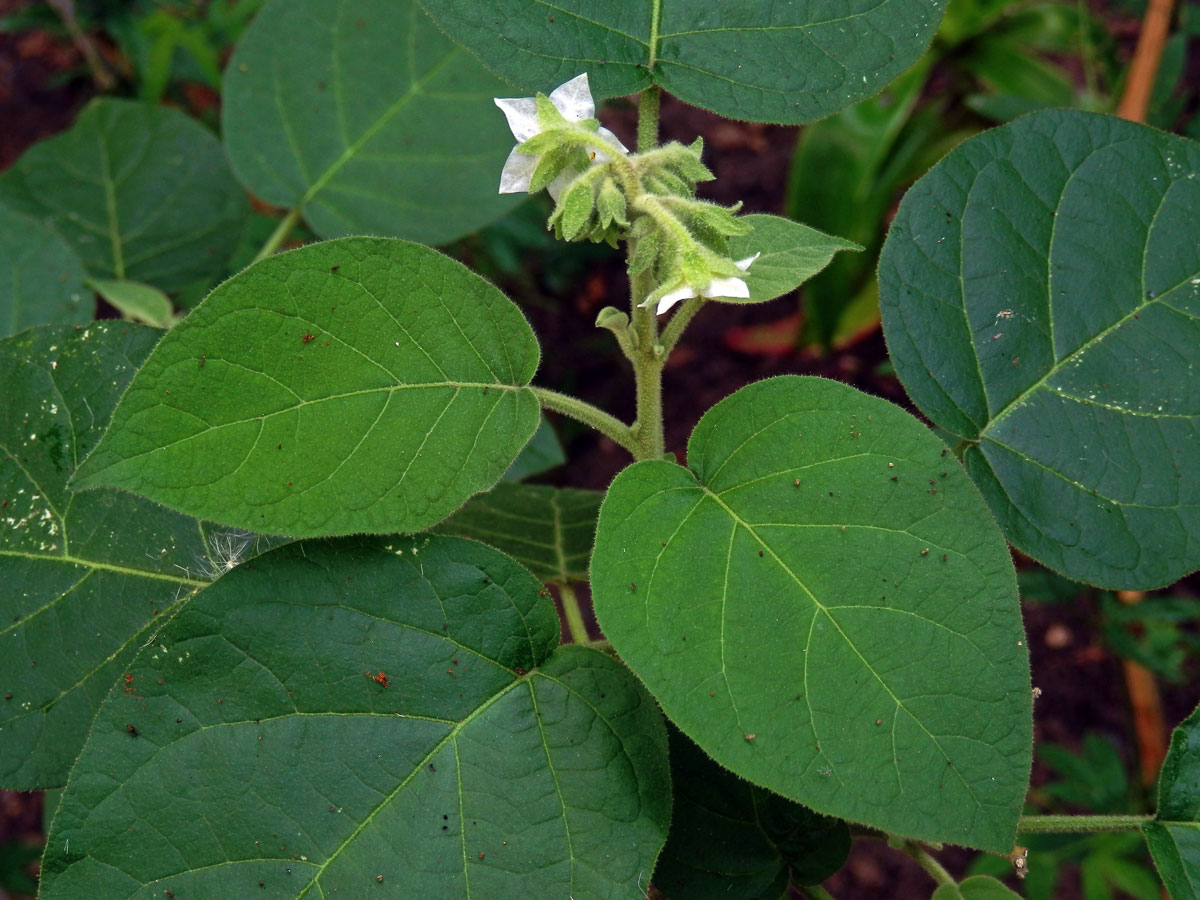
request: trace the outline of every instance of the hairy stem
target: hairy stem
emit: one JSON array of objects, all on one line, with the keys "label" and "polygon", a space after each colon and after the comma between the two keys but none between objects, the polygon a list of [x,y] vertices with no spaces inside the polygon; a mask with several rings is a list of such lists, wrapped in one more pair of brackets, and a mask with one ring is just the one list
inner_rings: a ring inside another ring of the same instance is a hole
[{"label": "hairy stem", "polygon": [[277,227],[252,260],[252,264],[274,254],[286,240],[301,218],[301,208],[297,207],[290,210],[280,222]]},{"label": "hairy stem", "polygon": [[533,386],[531,388],[542,407],[566,415],[591,427],[608,437],[620,446],[636,455],[636,447],[631,428],[613,416],[585,401],[543,387]]},{"label": "hairy stem", "polygon": [[900,849],[915,860],[939,885],[946,884],[957,884],[956,880],[950,874],[928,851],[923,845],[916,841],[906,840],[901,844]]},{"label": "hairy stem", "polygon": [[583,646],[590,644],[590,640],[577,595],[573,587],[569,584],[559,585],[559,595],[568,632],[573,643]]},{"label": "hairy stem", "polygon": [[655,149],[658,145],[660,101],[661,91],[657,85],[652,85],[641,92],[639,99],[639,111],[637,137],[637,151],[641,153],[648,152]]},{"label": "hairy stem", "polygon": [[1087,833],[1137,831],[1144,824],[1153,820],[1152,815],[1093,815],[1083,816],[1061,815],[1032,815],[1021,817],[1018,828],[1019,833]]}]

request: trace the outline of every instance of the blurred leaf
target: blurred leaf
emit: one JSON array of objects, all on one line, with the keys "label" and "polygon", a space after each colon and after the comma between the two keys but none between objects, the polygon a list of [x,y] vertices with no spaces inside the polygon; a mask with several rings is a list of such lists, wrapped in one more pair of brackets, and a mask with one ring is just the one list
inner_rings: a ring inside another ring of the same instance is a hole
[{"label": "blurred leaf", "polygon": [[233,181],[220,144],[204,127],[176,110],[102,97],[88,104],[70,130],[33,146],[0,179],[0,201],[49,225],[75,249],[91,277],[144,282],[171,292],[203,277],[212,280],[223,274],[249,208],[244,192]]},{"label": "blurred leaf", "polygon": [[553,427],[544,416],[540,420],[536,431],[502,477],[501,481],[518,482],[553,469],[565,463],[566,459],[563,448]]},{"label": "blurred leaf", "polygon": [[94,305],[84,286],[85,273],[81,262],[71,247],[53,231],[36,220],[0,205],[0,271],[5,275],[0,280],[0,338],[15,334],[30,326],[46,324],[81,324],[92,320]]},{"label": "blurred leaf", "polygon": [[982,875],[975,875],[958,884],[944,884],[938,887],[933,894],[931,900],[1020,900],[1020,895],[1015,893],[994,878]]},{"label": "blurred leaf", "polygon": [[1044,785],[1041,789],[1050,796],[1064,803],[1078,806],[1097,814],[1118,814],[1129,808],[1129,782],[1124,763],[1114,743],[1109,739],[1090,731],[1084,738],[1080,752],[1076,753],[1062,745],[1051,743],[1039,744],[1037,754],[1062,777]]},{"label": "blurred leaf", "polygon": [[513,92],[437,29],[412,0],[269,0],[244,36],[226,70],[222,119],[226,147],[237,178],[263,201],[286,208],[300,207],[315,232],[325,239],[350,234],[381,234],[432,243],[452,241],[496,218],[520,202],[522,196],[497,194],[501,168],[515,142],[493,100]]},{"label": "blurred leaf", "polygon": [[152,286],[136,282],[98,279],[89,279],[86,284],[121,313],[125,318],[143,322],[159,328],[169,327],[173,318],[173,308],[170,300],[163,292]]}]

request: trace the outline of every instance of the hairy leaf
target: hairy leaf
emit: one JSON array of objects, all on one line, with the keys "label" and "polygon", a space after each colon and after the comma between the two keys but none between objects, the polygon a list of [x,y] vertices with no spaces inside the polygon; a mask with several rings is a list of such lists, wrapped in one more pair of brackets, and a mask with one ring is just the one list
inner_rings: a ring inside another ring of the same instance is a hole
[{"label": "hairy leaf", "polygon": [[538,427],[539,407],[527,385],[539,360],[536,340],[519,310],[496,289],[450,259],[427,247],[389,239],[348,238],[309,246],[259,262],[220,286],[160,342],[123,397],[107,435],[76,475],[76,487],[117,486],[179,510],[246,529],[297,536],[421,530],[439,522],[471,496],[497,482]]},{"label": "hairy leaf", "polygon": [[957,884],[944,884],[938,887],[931,900],[1020,900],[1020,895],[1012,891],[995,878],[983,875],[975,875]]},{"label": "hairy leaf", "polygon": [[1019,549],[1072,578],[1111,588],[1144,589],[1169,583],[1200,566],[1200,394],[1193,389],[1200,352],[1200,244],[1194,239],[1200,208],[1200,144],[1109,116],[1058,110],[1034,114],[967,141],[931,170],[907,194],[892,225],[879,268],[883,324],[897,372],[918,406],[938,425],[966,441],[966,464],[1008,537]]},{"label": "hairy leaf", "polygon": [[556,646],[559,622],[538,581],[498,551],[454,537],[299,543],[267,555],[195,596],[130,666],[135,692],[116,689],[107,698],[55,816],[42,871],[41,900],[177,897],[401,897],[417,899],[637,898],[665,837],[670,789],[664,726],[654,702],[618,662],[596,650]]},{"label": "hairy leaf", "polygon": [[782,377],[745,387],[707,412],[689,439],[688,469],[667,461],[640,461],[617,476],[602,506],[591,568],[594,608],[604,633],[678,726],[719,763],[739,775],[820,812],[914,837],[1006,852],[1011,848],[1030,770],[1031,708],[1028,661],[1009,551],[973,484],[935,436],[894,405],[821,378]]},{"label": "hairy leaf", "polygon": [[744,300],[726,298],[721,302],[744,303],[765,302],[789,293],[824,269],[839,251],[861,251],[863,247],[851,241],[825,234],[806,225],[776,216],[756,214],[742,217],[737,220],[752,227],[753,231],[747,235],[731,237],[729,241],[729,255],[736,259],[762,254],[750,267],[744,277],[751,296]]},{"label": "hairy leaf", "polygon": [[515,558],[546,583],[563,584],[586,581],[594,536],[596,519],[603,495],[598,492],[537,485],[499,484],[491,491],[468,502],[466,506],[438,527],[437,532],[472,538],[497,547]]},{"label": "hairy leaf", "polygon": [[470,55],[440,34],[413,0],[269,0],[244,35],[228,67],[224,86],[223,131],[233,170],[247,188],[273,205],[301,208],[306,222],[323,238],[368,232],[444,244],[476,229],[511,209],[521,197],[497,194],[501,170],[514,141],[492,98],[511,94],[513,89],[490,74]]},{"label": "hairy leaf", "polygon": [[0,179],[0,201],[48,224],[71,245],[93,277],[146,282],[172,292],[200,279],[215,279],[223,274],[250,208],[243,191],[234,182],[220,144],[206,128],[175,109],[102,97],[89,103],[70,130],[33,146]]},{"label": "hairy leaf", "polygon": [[548,89],[586,71],[595,97],[632,94],[656,83],[687,102],[736,119],[797,123],[818,119],[873,94],[915,62],[928,45],[946,7],[942,0],[853,0],[849,3],[782,4],[731,0],[693,0],[665,3],[661,0],[570,0],[552,5],[531,4],[524,0],[419,0],[450,36],[478,55],[489,68],[530,92]]}]

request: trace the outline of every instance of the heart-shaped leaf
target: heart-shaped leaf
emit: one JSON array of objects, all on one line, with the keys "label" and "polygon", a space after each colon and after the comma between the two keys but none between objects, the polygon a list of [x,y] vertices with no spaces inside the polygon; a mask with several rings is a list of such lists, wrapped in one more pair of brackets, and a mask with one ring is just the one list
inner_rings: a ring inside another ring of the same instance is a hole
[{"label": "heart-shaped leaf", "polygon": [[49,225],[72,246],[92,277],[147,282],[172,292],[201,279],[214,280],[223,274],[250,208],[245,196],[232,177],[221,145],[201,124],[174,109],[103,97],[90,102],[69,131],[31,147],[0,180],[0,201]]},{"label": "heart-shaped leaf", "polygon": [[916,404],[939,426],[960,436],[967,446],[965,462],[1008,537],[1022,551],[1072,578],[1111,588],[1144,589],[1169,583],[1200,566],[1200,393],[1191,389],[1200,360],[1200,244],[1194,238],[1200,215],[1200,144],[1109,116],[1058,110],[1036,113],[967,141],[931,170],[908,192],[893,222],[879,266],[883,323],[896,370]]},{"label": "heart-shaped leaf", "polygon": [[741,776],[823,813],[919,838],[1006,852],[1011,848],[1031,765],[1031,703],[1028,662],[1009,551],[977,490],[937,438],[901,409],[841,384],[815,378],[783,377],[751,384],[706,413],[689,440],[687,469],[667,461],[641,461],[623,471],[610,487],[600,513],[591,569],[594,607],[604,633],[677,725],[716,761]]},{"label": "heart-shaped leaf", "polygon": [[1172,734],[1170,749],[1163,764],[1159,779],[1158,808],[1154,821],[1142,827],[1157,869],[1167,887],[1172,900],[1195,900],[1200,897],[1200,708],[1196,709]]},{"label": "heart-shaped leaf", "polygon": [[654,875],[654,885],[667,896],[699,900],[781,900],[788,896],[788,885],[817,885],[842,867],[850,851],[851,839],[847,823],[819,815],[804,807],[748,783],[718,766],[676,729],[668,727],[672,777],[675,793],[670,833]]},{"label": "heart-shaped leaf", "polygon": [[349,238],[312,245],[259,262],[220,286],[163,339],[137,375],[117,409],[110,430],[76,476],[76,487],[117,486],[190,514],[257,531],[297,536],[422,530],[440,521],[475,493],[493,486],[529,439],[539,423],[539,405],[527,385],[538,363],[538,344],[518,308],[487,282],[431,248],[389,239]]},{"label": "heart-shaped leaf", "polygon": [[206,584],[256,547],[253,535],[222,533],[145,500],[109,490],[75,495],[66,489],[67,476],[99,439],[119,396],[162,333],[129,323],[101,322],[84,329],[57,326],[34,329],[0,343],[0,457],[0,673],[0,785],[17,790],[62,785],[85,739],[98,704],[142,643],[180,596]]},{"label": "heart-shaped leaf", "polygon": [[796,123],[816,120],[873,94],[915,62],[929,44],[945,9],[944,0],[856,0],[848,4],[783,4],[737,0],[691,0],[664,4],[661,0],[582,0],[539,8],[521,0],[419,0],[445,31],[482,59],[489,68],[530,92],[546,91],[584,71],[597,98],[632,94],[656,83],[687,102],[736,119]]},{"label": "heart-shaped leaf", "polygon": [[250,191],[276,205],[301,208],[306,221],[320,237],[367,233],[392,235],[429,243],[445,243],[474,230],[511,209],[521,198],[497,194],[502,165],[515,143],[492,99],[512,91],[440,32],[412,0],[269,0],[244,35],[225,73],[222,129],[235,174]]},{"label": "heart-shaped leaf", "polygon": [[437,527],[438,532],[476,539],[502,550],[515,558],[545,583],[566,584],[587,581],[596,521],[603,493],[538,485],[499,484],[493,490],[472,500],[450,518]]},{"label": "heart-shaped leaf", "polygon": [[746,300],[722,298],[722,302],[745,303],[765,302],[789,293],[824,269],[839,251],[861,251],[863,247],[848,240],[826,234],[801,223],[776,216],[756,214],[743,217],[739,220],[754,228],[750,234],[730,238],[729,255],[734,259],[761,254],[748,268],[746,280],[750,295]]},{"label": "heart-shaped leaf", "polygon": [[88,322],[92,317],[94,305],[83,283],[86,274],[76,253],[49,228],[0,204],[0,272],[6,273],[0,281],[0,338],[14,334],[30,326],[56,323],[71,324]]},{"label": "heart-shaped leaf", "polygon": [[499,551],[456,538],[419,536],[414,539],[365,539],[293,545],[236,571],[193,598],[130,666],[135,692],[114,691],[107,697],[55,817],[42,870],[41,900],[239,897],[356,897],[454,898],[637,897],[665,837],[670,791],[665,729],[652,699],[617,661],[592,649],[557,648],[558,622],[540,583]]}]

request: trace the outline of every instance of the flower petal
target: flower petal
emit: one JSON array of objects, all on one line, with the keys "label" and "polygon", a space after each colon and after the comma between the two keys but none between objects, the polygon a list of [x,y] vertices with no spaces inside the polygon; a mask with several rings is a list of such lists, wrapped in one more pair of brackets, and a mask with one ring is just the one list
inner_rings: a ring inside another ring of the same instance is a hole
[{"label": "flower petal", "polygon": [[761,256],[761,252],[758,252],[751,257],[735,262],[736,266],[743,271],[747,271],[751,264]]},{"label": "flower petal", "polygon": [[[611,144],[623,154],[628,155],[629,151],[617,137],[614,133],[605,127],[601,126],[598,131],[599,136],[607,142]],[[597,160],[603,162],[608,160],[606,159],[600,160],[601,153],[597,153]]]},{"label": "flower petal", "polygon": [[656,310],[656,314],[660,315],[668,310],[677,303],[683,300],[696,297],[696,292],[690,287],[685,285],[664,295],[659,299]]},{"label": "flower petal", "polygon": [[538,119],[536,102],[535,98],[497,98],[493,101],[505,113],[510,129],[519,144],[528,140],[541,131]]},{"label": "flower petal", "polygon": [[568,167],[551,181],[546,188],[553,200],[557,201],[560,195],[566,188],[580,173],[572,168]]},{"label": "flower petal", "polygon": [[528,192],[530,188],[531,178],[540,157],[522,153],[515,148],[509,154],[502,171],[499,189],[500,194]]},{"label": "flower petal", "polygon": [[595,106],[590,90],[586,72],[557,87],[549,95],[549,99],[568,121],[576,122],[595,117]]},{"label": "flower petal", "polygon": [[703,292],[703,296],[715,298],[748,298],[750,294],[747,284],[743,279],[734,277],[720,277],[712,279],[708,287]]}]

